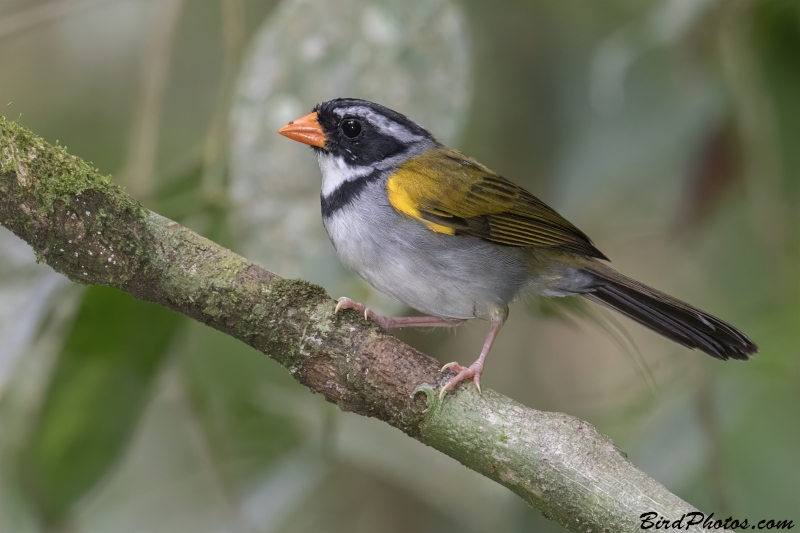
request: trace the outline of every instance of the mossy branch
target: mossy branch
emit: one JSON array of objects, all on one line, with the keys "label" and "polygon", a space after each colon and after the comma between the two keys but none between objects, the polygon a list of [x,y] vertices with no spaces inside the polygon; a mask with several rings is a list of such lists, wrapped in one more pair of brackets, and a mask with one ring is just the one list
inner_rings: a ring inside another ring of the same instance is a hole
[{"label": "mossy branch", "polygon": [[307,282],[282,278],[182,226],[142,207],[108,178],[62,148],[52,146],[15,123],[0,117],[0,223],[30,244],[39,260],[77,283],[110,286],[184,314],[244,342],[286,366],[298,381],[344,410],[378,418],[512,490],[547,516],[573,531],[639,531],[641,514],[651,512],[673,519],[696,510],[631,464],[607,437],[574,416],[532,410],[488,389],[480,396],[469,383],[439,400],[436,393],[444,378],[436,360],[409,347],[350,310],[334,315],[334,303],[323,289]]}]

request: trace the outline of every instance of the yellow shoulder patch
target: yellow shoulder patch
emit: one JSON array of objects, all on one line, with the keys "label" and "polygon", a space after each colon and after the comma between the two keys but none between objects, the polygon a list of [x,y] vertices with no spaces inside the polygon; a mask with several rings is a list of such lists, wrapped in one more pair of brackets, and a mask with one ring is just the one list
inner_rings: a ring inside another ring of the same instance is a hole
[{"label": "yellow shoulder patch", "polygon": [[416,219],[423,223],[431,230],[440,233],[454,235],[456,231],[452,228],[431,222],[423,219],[419,209],[419,199],[424,196],[424,184],[417,181],[426,181],[418,173],[400,168],[387,179],[387,193],[390,204],[398,211],[406,215]]}]

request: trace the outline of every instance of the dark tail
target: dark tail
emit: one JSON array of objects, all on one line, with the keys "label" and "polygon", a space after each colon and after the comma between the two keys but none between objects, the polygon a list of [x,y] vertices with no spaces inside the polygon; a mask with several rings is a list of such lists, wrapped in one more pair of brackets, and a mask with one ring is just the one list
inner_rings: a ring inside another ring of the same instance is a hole
[{"label": "dark tail", "polygon": [[745,360],[758,351],[757,346],[743,333],[729,324],[698,309],[668,295],[620,274],[611,268],[598,262],[594,262],[584,270],[595,278],[596,283],[592,291],[584,294],[585,297],[619,312],[660,334],[686,347],[700,350],[718,359],[725,360],[729,359]]}]

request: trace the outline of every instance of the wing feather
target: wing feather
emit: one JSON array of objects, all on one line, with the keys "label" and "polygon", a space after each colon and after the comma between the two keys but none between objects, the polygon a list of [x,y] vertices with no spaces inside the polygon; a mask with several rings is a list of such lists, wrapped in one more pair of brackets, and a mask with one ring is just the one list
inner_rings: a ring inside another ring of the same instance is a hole
[{"label": "wing feather", "polygon": [[584,233],[543,202],[522,188],[498,175],[476,161],[448,148],[441,147],[401,164],[398,169],[387,181],[387,190],[390,202],[397,210],[422,222],[434,231],[456,235],[469,235],[500,244],[523,247],[544,247],[558,249],[579,255],[607,259]]}]

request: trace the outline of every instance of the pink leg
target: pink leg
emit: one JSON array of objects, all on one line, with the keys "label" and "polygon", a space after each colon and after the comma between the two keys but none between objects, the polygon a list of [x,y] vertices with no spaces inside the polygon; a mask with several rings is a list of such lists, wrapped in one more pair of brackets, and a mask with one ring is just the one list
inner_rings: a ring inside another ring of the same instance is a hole
[{"label": "pink leg", "polygon": [[504,323],[505,317],[492,318],[490,329],[479,357],[473,364],[468,367],[464,367],[456,362],[452,362],[445,365],[441,370],[449,369],[457,372],[456,376],[450,379],[440,391],[440,399],[448,390],[452,390],[459,382],[471,378],[480,392],[480,377],[484,368],[484,362],[488,353],[491,348],[496,337]]},{"label": "pink leg", "polygon": [[401,317],[387,317],[378,315],[363,305],[345,297],[338,298],[335,313],[342,309],[354,309],[358,311],[363,311],[365,319],[373,321],[383,328],[387,329],[410,327],[455,327],[464,322],[464,319],[454,319],[431,316]]}]

